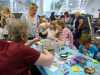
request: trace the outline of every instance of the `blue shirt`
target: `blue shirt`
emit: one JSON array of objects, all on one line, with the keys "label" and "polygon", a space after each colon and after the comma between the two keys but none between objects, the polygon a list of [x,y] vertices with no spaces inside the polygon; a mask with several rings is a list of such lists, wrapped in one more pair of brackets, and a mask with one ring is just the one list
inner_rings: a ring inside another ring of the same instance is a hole
[{"label": "blue shirt", "polygon": [[[91,44],[90,48],[87,49],[88,51],[89,56],[93,57],[97,52],[98,50],[99,49],[95,46],[97,45]],[[84,45],[80,45],[79,47],[79,51],[80,53],[84,53],[83,50],[85,47]]]}]

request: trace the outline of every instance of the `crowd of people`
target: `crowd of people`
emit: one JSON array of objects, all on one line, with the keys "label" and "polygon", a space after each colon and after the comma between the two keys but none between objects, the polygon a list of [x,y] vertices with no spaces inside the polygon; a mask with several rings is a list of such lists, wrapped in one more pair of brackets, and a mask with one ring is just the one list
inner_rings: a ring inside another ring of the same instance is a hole
[{"label": "crowd of people", "polygon": [[[44,50],[43,53],[41,53],[34,49],[29,47],[32,45],[32,44],[42,39],[52,39],[52,41],[61,42],[65,43],[67,46],[69,43],[69,47],[74,50],[79,50],[79,52],[85,55],[87,55],[98,60],[100,60],[100,53],[99,49],[96,45],[91,38],[90,29],[87,21],[86,18],[83,17],[79,11],[75,13],[76,14],[71,16],[67,11],[62,15],[55,15],[55,12],[52,12],[50,18],[48,19],[44,16],[37,16],[36,12],[37,12],[38,7],[35,3],[30,4],[30,5],[26,14],[22,14],[21,18],[17,19],[16,19],[12,13],[9,8],[5,8],[0,11],[0,50],[0,75],[30,75],[29,66],[30,65],[35,65],[48,66],[53,62],[53,58],[54,58],[52,54],[47,51],[49,50]],[[31,40],[30,44],[26,42],[29,40]],[[36,75],[35,73],[34,75]]]}]

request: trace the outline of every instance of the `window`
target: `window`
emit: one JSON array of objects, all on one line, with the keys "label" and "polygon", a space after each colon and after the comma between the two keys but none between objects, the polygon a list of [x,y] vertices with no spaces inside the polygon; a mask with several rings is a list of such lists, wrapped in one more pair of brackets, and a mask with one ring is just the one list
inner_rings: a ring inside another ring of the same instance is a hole
[{"label": "window", "polygon": [[28,5],[36,0],[10,0],[10,5],[12,12],[17,13],[25,13],[27,10]]},{"label": "window", "polygon": [[10,0],[0,0],[0,9],[2,9],[2,7],[10,7]]}]

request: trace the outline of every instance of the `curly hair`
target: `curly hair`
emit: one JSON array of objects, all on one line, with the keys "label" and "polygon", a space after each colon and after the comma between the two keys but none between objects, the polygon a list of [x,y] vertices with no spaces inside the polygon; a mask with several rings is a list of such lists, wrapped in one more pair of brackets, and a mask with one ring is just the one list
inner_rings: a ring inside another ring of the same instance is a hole
[{"label": "curly hair", "polygon": [[13,21],[9,23],[7,29],[8,27],[9,38],[10,40],[18,42],[21,41],[26,41],[27,39],[27,25],[19,20],[15,19],[13,20],[11,20]]}]

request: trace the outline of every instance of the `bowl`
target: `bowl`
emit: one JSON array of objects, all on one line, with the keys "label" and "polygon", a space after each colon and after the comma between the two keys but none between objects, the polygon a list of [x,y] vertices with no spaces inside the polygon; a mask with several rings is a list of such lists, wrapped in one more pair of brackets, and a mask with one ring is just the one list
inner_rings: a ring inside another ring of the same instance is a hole
[{"label": "bowl", "polygon": [[65,54],[60,54],[60,57],[63,59],[67,59],[68,56]]},{"label": "bowl", "polygon": [[93,68],[86,68],[84,69],[85,73],[89,74],[93,74],[95,71],[95,69]]}]

